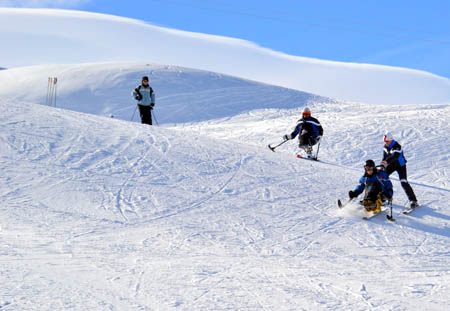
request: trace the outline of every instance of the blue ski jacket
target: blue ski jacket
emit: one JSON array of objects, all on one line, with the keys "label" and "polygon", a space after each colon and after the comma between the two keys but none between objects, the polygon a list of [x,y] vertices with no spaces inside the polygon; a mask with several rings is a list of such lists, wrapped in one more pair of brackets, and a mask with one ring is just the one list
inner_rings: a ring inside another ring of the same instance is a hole
[{"label": "blue ski jacket", "polygon": [[389,146],[385,146],[383,152],[383,160],[387,161],[387,165],[395,164],[396,161],[398,161],[400,166],[405,166],[406,162],[407,162],[400,144],[394,140],[393,140]]},{"label": "blue ski jacket", "polygon": [[293,139],[304,130],[306,130],[311,136],[311,137],[315,138],[318,136],[322,136],[323,134],[323,129],[320,123],[316,118],[312,117],[307,117],[309,118],[303,118],[299,120],[293,132],[289,135],[289,139]]},{"label": "blue ski jacket", "polygon": [[358,186],[355,188],[354,192],[357,196],[361,194],[364,190],[367,184],[374,183],[378,183],[380,186],[383,192],[388,195],[391,196],[393,195],[393,187],[392,182],[391,182],[387,173],[381,170],[377,170],[371,175],[364,174],[361,178],[360,178]]},{"label": "blue ski jacket", "polygon": [[132,95],[134,99],[138,100],[138,104],[144,106],[154,106],[155,102],[155,93],[151,87],[149,86],[145,87],[142,84],[138,86],[133,90]]}]

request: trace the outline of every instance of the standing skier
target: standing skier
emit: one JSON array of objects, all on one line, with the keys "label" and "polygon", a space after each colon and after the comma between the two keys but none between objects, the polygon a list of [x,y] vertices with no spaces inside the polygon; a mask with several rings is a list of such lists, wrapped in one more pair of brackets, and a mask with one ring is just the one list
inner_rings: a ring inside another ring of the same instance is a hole
[{"label": "standing skier", "polygon": [[299,147],[304,150],[307,154],[308,158],[312,158],[312,146],[319,142],[323,134],[323,129],[319,121],[315,118],[311,116],[311,112],[309,108],[305,107],[302,113],[302,118],[298,122],[294,130],[291,134],[287,134],[283,136],[284,141],[294,139],[299,134]]},{"label": "standing skier", "polygon": [[147,124],[152,125],[152,118],[151,111],[155,105],[155,94],[153,90],[149,84],[148,77],[144,76],[140,85],[135,88],[132,93],[133,98],[137,100],[142,124]]},{"label": "standing skier", "polygon": [[393,187],[388,175],[382,170],[377,170],[377,169],[373,160],[367,160],[364,165],[365,173],[359,180],[359,184],[353,191],[349,191],[349,198],[352,199],[358,197],[365,189],[365,196],[364,194],[363,204],[366,210],[376,213],[381,212],[381,207],[386,200],[392,200],[393,192]]},{"label": "standing skier", "polygon": [[390,132],[386,132],[383,139],[385,144],[383,154],[383,159],[380,164],[384,167],[386,172],[389,176],[395,171],[397,172],[403,189],[405,192],[410,202],[410,208],[415,209],[418,205],[417,200],[414,192],[407,179],[407,172],[406,165],[407,161],[405,158],[400,144],[394,140],[392,135]]}]

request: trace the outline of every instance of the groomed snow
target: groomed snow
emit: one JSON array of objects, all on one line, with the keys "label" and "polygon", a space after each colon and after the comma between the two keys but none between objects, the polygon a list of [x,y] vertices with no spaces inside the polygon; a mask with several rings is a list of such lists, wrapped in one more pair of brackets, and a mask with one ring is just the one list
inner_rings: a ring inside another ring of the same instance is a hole
[{"label": "groomed snow", "polygon": [[[9,69],[0,73],[2,82],[0,105],[0,310],[418,310],[446,310],[450,294],[450,209],[450,172],[449,165],[450,105],[369,105],[338,101],[207,72],[165,66],[127,65],[122,63],[70,66],[27,68],[29,75],[18,75],[22,82],[15,93],[8,90],[17,86],[3,75],[15,73]],[[423,207],[407,216],[401,214],[406,198],[394,173],[394,224],[387,221],[383,216],[363,222],[357,206],[337,210],[336,198],[344,199],[362,174],[362,163],[370,157],[379,162],[382,151],[382,133],[388,128],[404,147],[410,181]],[[296,159],[296,142],[292,140],[271,153],[266,144],[280,142],[282,135],[290,132],[306,103],[323,124],[325,135],[319,154],[322,163]],[[148,127],[129,120],[134,107],[128,96],[136,81],[150,67],[159,97],[155,111],[161,126]],[[61,74],[60,102],[66,109],[42,106],[42,93],[34,94],[33,90],[45,89],[48,75],[57,68]],[[120,119],[104,117],[109,113],[120,115]],[[115,96],[124,93],[120,106]],[[96,81],[109,68],[104,81]],[[31,87],[31,95],[19,91]]]}]

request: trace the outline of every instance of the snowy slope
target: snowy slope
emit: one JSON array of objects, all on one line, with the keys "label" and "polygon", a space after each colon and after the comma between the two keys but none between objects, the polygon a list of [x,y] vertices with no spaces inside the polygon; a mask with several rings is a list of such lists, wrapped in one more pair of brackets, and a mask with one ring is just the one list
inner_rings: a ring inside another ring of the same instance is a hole
[{"label": "snowy slope", "polygon": [[450,102],[450,80],[424,72],[406,69],[375,65],[332,62],[288,55],[260,47],[250,42],[236,39],[180,31],[151,25],[140,21],[114,16],[75,11],[39,9],[16,9],[0,8],[0,41],[5,48],[0,49],[0,66],[9,67],[62,63],[76,63],[115,61],[134,61],[174,65],[211,71],[303,91],[328,97],[374,104],[440,104]]},{"label": "snowy slope", "polygon": [[48,85],[48,77],[57,77],[58,81],[57,87],[56,106],[77,111],[106,116],[113,115],[116,119],[140,121],[138,114],[133,115],[137,102],[130,96],[132,91],[141,81],[143,75],[149,76],[150,84],[156,93],[156,102],[155,113],[160,124],[211,120],[215,118],[228,117],[257,108],[295,108],[311,102],[331,102],[332,100],[306,93],[251,81],[216,73],[180,67],[141,63],[94,63],[92,64],[60,65],[43,65],[10,69],[0,72],[0,97],[9,101],[46,104]]},{"label": "snowy slope", "polygon": [[[320,152],[323,162],[312,162],[294,158],[295,142],[283,145],[273,154],[265,145],[278,141],[295,123],[301,108],[281,109],[257,109],[227,118],[167,127],[153,127],[109,118],[2,99],[0,103],[0,256],[0,308],[6,310],[384,310],[446,310],[450,290],[450,223],[449,144],[450,105],[392,107],[331,102],[312,104],[313,112],[324,124],[326,136]],[[369,157],[380,160],[382,127],[391,129],[405,147],[411,182],[423,207],[409,216],[399,215],[405,198],[398,182],[394,181],[395,190],[394,211],[397,221],[389,224],[382,216],[367,222],[361,220],[356,207],[338,211],[335,198],[344,198],[348,190],[354,187],[362,171],[362,162]],[[230,99],[241,94],[228,91]]]},{"label": "snowy slope", "polygon": [[[243,41],[167,29],[124,18],[75,11],[0,9],[0,42],[9,48],[0,49],[1,66],[10,68],[0,72],[0,310],[446,310],[450,293],[450,144],[450,81],[427,73],[397,68],[328,62],[279,54]],[[406,198],[394,173],[394,223],[387,222],[383,215],[364,223],[357,205],[338,211],[335,199],[344,198],[362,174],[362,163],[369,158],[380,161],[382,150],[382,133],[388,128],[403,145],[408,162],[408,177],[423,207],[408,216],[401,214]],[[325,134],[319,153],[321,163],[295,159],[296,141],[288,142],[272,153],[266,145],[280,143],[282,135],[291,131],[306,104],[324,125]],[[161,127],[139,125],[137,114],[130,123],[136,104],[129,94],[143,75],[148,75],[157,95],[156,114]],[[58,108],[44,106],[48,79],[58,76]],[[152,38],[141,50],[133,48],[142,36]],[[370,104],[339,101],[322,96],[364,101]],[[39,66],[11,68],[24,65]]]}]

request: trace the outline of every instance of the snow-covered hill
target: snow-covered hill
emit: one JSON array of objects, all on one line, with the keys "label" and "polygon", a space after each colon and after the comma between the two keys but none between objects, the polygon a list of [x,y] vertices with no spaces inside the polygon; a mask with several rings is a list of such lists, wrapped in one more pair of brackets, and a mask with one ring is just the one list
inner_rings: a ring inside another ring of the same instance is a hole
[{"label": "snow-covered hill", "polygon": [[228,117],[257,108],[295,108],[313,102],[332,102],[333,100],[306,93],[210,72],[180,67],[140,63],[97,63],[93,64],[61,65],[45,65],[10,69],[0,72],[0,97],[6,100],[20,102],[46,104],[49,77],[58,77],[56,106],[80,112],[106,116],[112,115],[118,119],[140,121],[138,116],[133,114],[137,102],[130,96],[132,91],[141,81],[142,76],[149,75],[150,83],[156,93],[156,105],[155,113],[160,123],[173,123],[203,121],[217,118]]},{"label": "snow-covered hill", "polygon": [[421,71],[374,65],[332,62],[288,55],[260,47],[250,42],[229,38],[180,31],[151,25],[140,21],[114,16],[75,11],[36,9],[16,9],[0,8],[0,41],[5,48],[0,49],[1,66],[7,67],[62,63],[76,63],[115,61],[147,62],[174,65],[211,71],[303,91],[328,97],[374,104],[441,104],[450,102],[450,80]]},{"label": "snow-covered hill", "polygon": [[[259,100],[251,101],[255,109],[220,119],[156,127],[2,98],[0,102],[0,285],[0,308],[6,310],[365,310],[445,310],[450,292],[450,221],[449,141],[450,105],[391,106],[354,104],[328,101],[310,102],[314,114],[325,126],[325,137],[320,151],[321,163],[295,159],[296,142],[285,144],[274,153],[267,148],[267,143],[275,143],[294,126],[302,107],[258,109]],[[406,197],[395,178],[394,223],[387,222],[383,216],[364,223],[355,205],[339,212],[335,202],[355,186],[362,172],[362,162],[368,158],[380,159],[383,129],[390,129],[404,146],[412,185],[423,207],[408,216],[400,215]],[[187,87],[186,97],[208,100],[211,94]],[[231,103],[240,101],[241,91],[230,88],[226,92]],[[206,76],[190,73],[186,85],[200,84]],[[210,83],[229,83],[228,79],[215,80]],[[275,88],[268,86],[267,95]]]},{"label": "snow-covered hill", "polygon": [[[123,18],[73,11],[0,9],[0,43],[0,65],[9,68],[0,72],[0,310],[440,310],[447,310],[450,293],[450,144],[450,80],[421,72],[389,67],[337,63],[287,56],[239,40],[181,32]],[[367,159],[381,160],[383,130],[390,130],[403,146],[408,163],[408,177],[422,206],[408,216],[401,214],[406,198],[395,173],[392,177],[395,191],[393,211],[396,222],[388,222],[383,215],[363,222],[359,206],[337,209],[336,198],[345,199],[363,172],[362,163]],[[297,141],[288,142],[271,152],[266,145],[280,143],[284,134],[290,133],[306,104],[324,126],[325,134],[320,147],[319,162],[296,159]],[[161,126],[140,125],[130,92],[146,74],[157,95],[156,116]],[[45,106],[48,77],[58,77],[57,108]],[[136,50],[136,43],[142,36],[153,39]],[[364,101],[368,103],[340,101],[329,97]],[[12,68],[23,64],[38,66]]]}]

